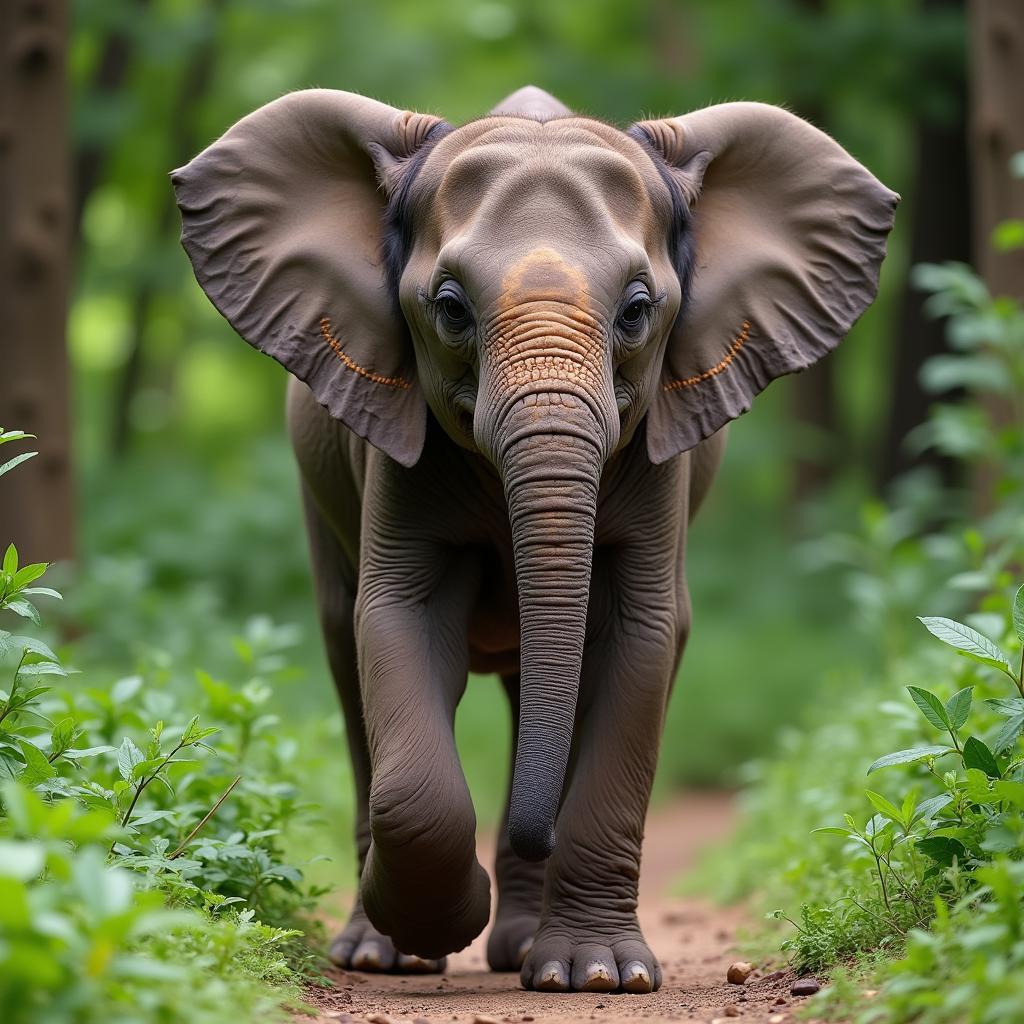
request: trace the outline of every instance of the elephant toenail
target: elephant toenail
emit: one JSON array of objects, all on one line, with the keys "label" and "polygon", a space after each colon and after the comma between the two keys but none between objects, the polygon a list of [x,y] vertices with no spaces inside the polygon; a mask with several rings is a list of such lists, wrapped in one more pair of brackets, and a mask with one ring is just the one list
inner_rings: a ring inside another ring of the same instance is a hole
[{"label": "elephant toenail", "polygon": [[365,943],[358,948],[352,958],[352,967],[358,970],[381,970],[383,966],[383,955],[379,946],[375,943]]},{"label": "elephant toenail", "polygon": [[330,946],[328,953],[328,959],[333,963],[343,967],[348,966],[351,949],[351,942],[343,941],[337,941]]},{"label": "elephant toenail", "polygon": [[528,938],[519,945],[516,955],[516,967],[521,968],[532,946],[533,942],[532,938]]},{"label": "elephant toenail", "polygon": [[621,990],[628,993],[648,993],[652,991],[652,985],[650,975],[645,965],[637,960],[626,965],[621,972]]},{"label": "elephant toenail", "polygon": [[432,973],[438,970],[438,961],[425,959],[414,955],[403,954],[399,954],[396,960],[396,967],[399,971],[409,973]]},{"label": "elephant toenail", "polygon": [[560,992],[568,991],[568,983],[565,972],[561,964],[555,960],[543,965],[537,973],[534,988],[539,991]]},{"label": "elephant toenail", "polygon": [[616,987],[616,983],[608,969],[604,964],[596,962],[588,965],[582,991],[593,992],[606,992],[611,991]]}]

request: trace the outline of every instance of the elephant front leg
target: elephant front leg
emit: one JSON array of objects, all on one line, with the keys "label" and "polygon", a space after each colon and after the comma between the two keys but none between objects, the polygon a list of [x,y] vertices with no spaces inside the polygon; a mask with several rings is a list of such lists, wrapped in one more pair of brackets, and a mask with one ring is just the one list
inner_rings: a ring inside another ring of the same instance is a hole
[{"label": "elephant front leg", "polygon": [[[455,746],[453,727],[456,704],[465,688],[468,669],[466,635],[467,610],[475,589],[474,574],[455,569],[417,580],[408,561],[401,567],[403,575],[367,573],[361,584],[357,621],[361,684],[371,765],[369,804],[370,843],[361,879],[361,901],[371,925],[392,939],[399,952],[433,960],[467,946],[486,927],[490,906],[489,880],[475,855],[475,814]],[[396,579],[404,580],[397,594]]]},{"label": "elephant front leg", "polygon": [[642,839],[667,697],[682,637],[674,603],[658,607],[626,606],[627,614],[613,617],[585,652],[572,776],[557,822],[555,850],[547,866],[542,921],[521,972],[523,987],[546,991],[651,992],[661,984],[661,967],[643,937],[636,914]]}]

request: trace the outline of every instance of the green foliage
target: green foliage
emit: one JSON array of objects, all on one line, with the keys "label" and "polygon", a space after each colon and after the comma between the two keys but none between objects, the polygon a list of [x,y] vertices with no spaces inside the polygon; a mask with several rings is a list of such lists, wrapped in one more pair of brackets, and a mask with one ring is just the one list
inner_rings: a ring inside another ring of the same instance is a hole
[{"label": "green foliage", "polygon": [[[271,687],[260,673],[268,664],[251,637],[238,640],[239,658],[257,673],[238,689],[203,675],[187,698],[198,714],[186,710],[182,697],[158,678],[128,677],[105,688],[72,685],[71,676],[51,647],[34,637],[0,630],[0,665],[9,683],[0,697],[0,1015],[9,1022],[220,1022],[230,1013],[275,1014],[309,961],[294,928],[318,893],[305,884],[301,869],[284,860],[280,834],[309,814],[298,800],[289,752],[274,737],[275,718],[265,712]],[[34,584],[48,569],[44,563],[21,566],[16,548],[10,545],[0,567],[0,610],[40,624],[34,598],[60,598],[56,591]]]},{"label": "green foliage", "polygon": [[[990,296],[969,267],[921,267],[917,280],[933,292],[931,311],[949,317],[951,345],[960,354],[929,361],[922,376],[939,391],[962,387],[968,400],[938,405],[914,438],[955,460],[965,480],[992,486],[970,505],[929,485],[923,491],[903,488],[891,508],[879,508],[871,520],[887,528],[838,542],[831,552],[834,562],[848,565],[862,619],[885,642],[887,617],[911,604],[974,605],[973,614],[921,616],[920,622],[945,648],[910,640],[887,644],[880,691],[845,690],[804,719],[805,732],[791,735],[776,759],[753,767],[747,815],[728,874],[715,870],[720,890],[732,895],[755,892],[773,904],[802,905],[797,914],[774,911],[769,917],[791,926],[782,943],[800,969],[838,970],[840,982],[809,1008],[815,1015],[874,1024],[967,1022],[986,1024],[1013,1018],[1021,1006],[1020,875],[1024,846],[1024,588],[1012,589],[1013,573],[1024,555],[1023,419],[1018,405],[1024,390],[1024,313],[1018,304]],[[950,580],[940,598],[930,581],[938,571]],[[863,786],[866,754],[889,747],[867,767],[871,789]],[[910,700],[893,702],[888,695],[899,681]],[[864,1008],[863,987],[882,989]],[[801,834],[805,824],[820,837],[809,843]],[[896,552],[907,572],[891,573]],[[979,503],[992,509],[979,517]]]}]

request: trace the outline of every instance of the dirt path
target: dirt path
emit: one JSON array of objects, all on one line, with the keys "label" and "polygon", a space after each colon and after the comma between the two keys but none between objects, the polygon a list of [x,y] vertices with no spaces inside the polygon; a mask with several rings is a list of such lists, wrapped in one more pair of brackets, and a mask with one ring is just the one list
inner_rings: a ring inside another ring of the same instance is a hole
[{"label": "dirt path", "polygon": [[[452,1022],[486,1024],[490,1021],[553,1024],[581,1021],[634,1021],[639,1019],[708,1022],[719,1018],[759,1024],[791,1022],[794,1000],[789,996],[790,975],[757,972],[741,988],[725,981],[736,929],[745,921],[742,910],[718,908],[703,900],[672,898],[670,888],[705,846],[727,834],[734,823],[734,804],[727,794],[691,793],[653,811],[647,824],[640,894],[640,918],[644,933],[662,963],[665,981],[659,992],[648,995],[556,994],[522,991],[515,974],[495,974],[486,969],[484,953],[485,934],[466,950],[449,958],[448,971],[442,976],[385,976],[337,971],[333,977],[337,988],[310,994],[319,1009],[319,1017],[299,1016],[296,1021],[337,1022]],[[481,862],[489,863],[493,840],[481,838]]]}]

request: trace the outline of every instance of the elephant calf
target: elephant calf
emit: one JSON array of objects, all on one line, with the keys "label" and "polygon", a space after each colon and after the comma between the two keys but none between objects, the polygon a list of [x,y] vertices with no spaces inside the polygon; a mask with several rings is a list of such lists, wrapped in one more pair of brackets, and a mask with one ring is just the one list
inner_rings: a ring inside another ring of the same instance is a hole
[{"label": "elephant calf", "polygon": [[291,371],[287,421],[299,465],[323,632],[344,714],[358,792],[359,897],[330,955],[345,968],[435,972],[486,927],[490,910],[489,878],[475,856],[475,813],[452,738],[455,711],[470,672],[499,673],[511,704],[515,733],[514,769],[496,865],[498,904],[487,957],[494,970],[517,970],[530,989],[645,992],[658,988],[662,974],[635,916],[642,836],[665,707],[691,621],[684,566],[687,527],[714,477],[728,423],[775,377],[803,369],[832,350],[871,301],[898,198],[826,135],[781,108],[734,102],[622,130],[572,113],[541,90],[526,87],[484,117],[459,127],[345,92],[318,89],[288,95],[247,116],[172,177],[183,219],[183,242],[203,290],[242,337]]}]

